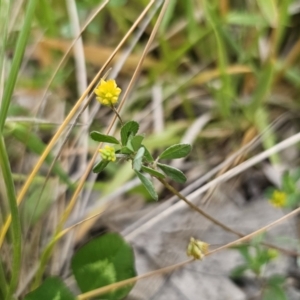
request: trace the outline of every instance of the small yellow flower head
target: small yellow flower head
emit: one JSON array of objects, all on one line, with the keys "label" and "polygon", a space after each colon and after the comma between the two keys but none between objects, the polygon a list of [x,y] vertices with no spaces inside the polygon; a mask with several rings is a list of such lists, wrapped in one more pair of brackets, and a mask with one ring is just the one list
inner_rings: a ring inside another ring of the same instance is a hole
[{"label": "small yellow flower head", "polygon": [[103,160],[112,161],[114,162],[116,160],[115,149],[112,147],[107,145],[103,148],[105,149],[100,149],[99,151]]},{"label": "small yellow flower head", "polygon": [[187,249],[187,255],[192,257],[195,259],[202,260],[206,253],[207,255],[208,251],[209,244],[206,243],[199,240],[197,240],[192,237],[191,236],[190,242]]},{"label": "small yellow flower head", "polygon": [[268,200],[273,206],[279,208],[284,207],[287,203],[287,197],[286,193],[282,192],[278,190],[275,190],[273,193],[272,198]]},{"label": "small yellow flower head", "polygon": [[101,79],[100,83],[96,89],[94,91],[97,96],[96,99],[102,104],[106,106],[111,106],[115,105],[118,101],[118,98],[121,92],[121,90],[117,85],[115,81],[116,80],[110,80],[104,81],[106,80]]}]

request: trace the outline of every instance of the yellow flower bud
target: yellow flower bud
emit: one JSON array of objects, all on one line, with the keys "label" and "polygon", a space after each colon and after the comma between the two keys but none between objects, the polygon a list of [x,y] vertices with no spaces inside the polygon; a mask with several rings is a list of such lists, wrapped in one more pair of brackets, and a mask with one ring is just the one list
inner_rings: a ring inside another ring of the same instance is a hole
[{"label": "yellow flower bud", "polygon": [[287,203],[287,197],[286,193],[282,192],[278,190],[275,190],[272,195],[272,197],[269,201],[273,206],[279,208],[284,207]]},{"label": "yellow flower bud", "polygon": [[206,243],[199,240],[197,240],[192,237],[191,236],[190,242],[187,249],[187,255],[193,257],[194,259],[198,259],[202,260],[205,255],[206,253],[207,255],[208,251],[209,244]]},{"label": "yellow flower bud", "polygon": [[103,160],[112,161],[114,162],[116,160],[115,149],[112,147],[107,145],[103,148],[105,149],[100,149],[99,151]]},{"label": "yellow flower bud", "polygon": [[115,105],[118,101],[118,98],[121,92],[121,90],[117,85],[115,81],[116,80],[110,80],[104,81],[106,80],[101,79],[100,83],[96,89],[94,91],[97,96],[96,99],[102,104],[106,106],[111,106]]}]

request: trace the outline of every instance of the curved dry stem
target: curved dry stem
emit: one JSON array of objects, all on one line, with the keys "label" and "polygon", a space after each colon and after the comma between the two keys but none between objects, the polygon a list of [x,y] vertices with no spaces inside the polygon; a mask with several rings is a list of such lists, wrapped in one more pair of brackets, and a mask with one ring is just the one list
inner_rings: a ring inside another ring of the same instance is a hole
[{"label": "curved dry stem", "polygon": [[[201,215],[226,231],[230,232],[244,239],[246,235],[240,232],[235,230],[223,223],[216,219],[212,216],[194,204],[190,201],[174,188],[167,182],[163,179],[161,179],[156,177],[167,189],[175,195],[182,200],[194,210],[198,212]],[[263,245],[277,250],[288,255],[294,256],[298,256],[300,255],[296,252],[292,251],[273,245],[269,243],[262,243]]]}]

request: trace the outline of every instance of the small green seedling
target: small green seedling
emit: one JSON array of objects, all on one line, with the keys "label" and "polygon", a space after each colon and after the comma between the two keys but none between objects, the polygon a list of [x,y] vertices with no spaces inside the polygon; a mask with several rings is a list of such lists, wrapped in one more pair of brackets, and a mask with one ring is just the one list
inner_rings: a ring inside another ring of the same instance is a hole
[{"label": "small green seedling", "polygon": [[138,134],[139,128],[139,124],[135,121],[129,121],[124,124],[121,118],[115,109],[114,106],[116,102],[115,99],[120,94],[120,90],[114,81],[110,80],[106,81],[102,80],[99,86],[95,91],[97,96],[97,100],[102,104],[111,107],[121,121],[122,126],[120,132],[120,139],[94,131],[90,135],[93,140],[99,142],[111,144],[115,144],[115,147],[106,145],[104,148],[99,150],[102,160],[95,165],[93,169],[93,173],[99,173],[103,171],[110,162],[115,162],[118,158],[127,160],[132,162],[132,168],[137,176],[152,198],[157,201],[158,197],[153,185],[147,174],[158,179],[159,181],[163,182],[167,177],[179,183],[186,183],[186,177],[182,171],[161,162],[165,160],[177,159],[185,157],[191,152],[191,145],[187,144],[176,144],[165,149],[155,160],[143,143],[145,136],[142,134]]}]

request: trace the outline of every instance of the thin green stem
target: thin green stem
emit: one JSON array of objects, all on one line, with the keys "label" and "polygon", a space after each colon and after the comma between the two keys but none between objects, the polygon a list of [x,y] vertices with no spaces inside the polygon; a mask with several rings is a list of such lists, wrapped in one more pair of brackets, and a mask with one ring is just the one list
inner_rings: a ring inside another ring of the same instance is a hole
[{"label": "thin green stem", "polygon": [[33,18],[36,4],[38,0],[29,0],[28,4],[26,9],[24,22],[21,28],[18,38],[12,63],[11,69],[8,76],[5,86],[2,102],[0,114],[0,132],[4,131],[3,130],[7,114],[13,92],[16,82],[18,74],[23,57],[25,49],[29,36],[31,25]]},{"label": "thin green stem", "polygon": [[[191,202],[173,187],[166,181],[163,179],[159,178],[155,178],[160,181],[168,190],[186,203],[193,209],[216,225],[222,228],[226,231],[230,232],[242,238],[246,236],[244,234],[233,229],[219,221]],[[275,249],[284,253],[288,255],[298,257],[299,253],[292,251],[291,251],[265,242],[261,244],[267,247]]]},{"label": "thin green stem", "polygon": [[219,221],[191,202],[179,192],[172,186],[166,181],[163,179],[158,178],[156,177],[167,189],[179,198],[189,205],[192,209],[196,211],[203,216],[215,224],[222,228],[226,231],[230,232],[236,235],[241,237],[244,236],[242,233],[238,232]]},{"label": "thin green stem", "polygon": [[114,112],[118,118],[120,122],[121,125],[123,125],[123,121],[120,115],[114,106],[112,105],[111,107]]},{"label": "thin green stem", "polygon": [[11,211],[12,221],[12,229],[13,251],[13,262],[11,274],[11,280],[9,288],[5,299],[10,299],[17,285],[20,271],[21,261],[21,227],[17,203],[15,193],[14,185],[8,157],[3,137],[4,136],[0,135],[0,166],[2,170],[3,177],[6,189],[10,211]]}]

